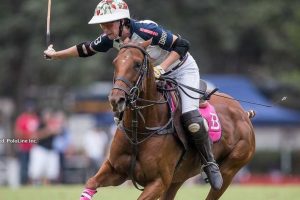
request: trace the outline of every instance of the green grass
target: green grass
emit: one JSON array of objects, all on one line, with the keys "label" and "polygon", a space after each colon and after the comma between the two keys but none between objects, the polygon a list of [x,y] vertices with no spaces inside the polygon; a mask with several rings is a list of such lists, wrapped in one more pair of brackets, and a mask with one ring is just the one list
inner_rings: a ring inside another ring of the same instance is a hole
[{"label": "green grass", "polygon": [[[79,197],[82,191],[83,186],[37,186],[35,187],[32,186],[28,187],[23,187],[16,189],[12,189],[4,187],[0,187],[0,199],[3,200],[79,200]],[[247,186],[231,185],[222,197],[222,200],[261,200],[300,200],[300,185],[290,186],[266,186],[262,185],[258,186]],[[111,187],[98,189],[98,193],[94,196],[94,200],[134,200],[139,196],[140,192],[134,188],[129,186],[121,186],[119,187]],[[208,191],[208,186],[183,186],[177,195],[176,200],[197,200],[204,199]]]}]

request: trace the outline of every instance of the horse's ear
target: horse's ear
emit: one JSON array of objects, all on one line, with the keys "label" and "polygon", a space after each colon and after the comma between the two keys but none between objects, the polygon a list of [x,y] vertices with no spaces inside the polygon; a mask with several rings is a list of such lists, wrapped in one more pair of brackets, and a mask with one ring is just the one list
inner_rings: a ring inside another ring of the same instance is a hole
[{"label": "horse's ear", "polygon": [[138,43],[142,46],[142,47],[146,49],[152,42],[152,38],[146,41]]},{"label": "horse's ear", "polygon": [[130,41],[131,40],[127,37],[124,41],[124,44],[128,44]]}]

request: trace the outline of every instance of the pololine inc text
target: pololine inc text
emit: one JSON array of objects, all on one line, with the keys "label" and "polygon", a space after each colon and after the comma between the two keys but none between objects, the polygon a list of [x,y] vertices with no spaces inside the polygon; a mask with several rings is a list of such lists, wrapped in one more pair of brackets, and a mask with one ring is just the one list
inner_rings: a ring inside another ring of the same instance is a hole
[{"label": "pololine inc text", "polygon": [[9,143],[13,144],[22,143],[37,143],[37,140],[35,139],[16,139],[2,138],[4,139],[0,139],[0,144],[3,143]]}]

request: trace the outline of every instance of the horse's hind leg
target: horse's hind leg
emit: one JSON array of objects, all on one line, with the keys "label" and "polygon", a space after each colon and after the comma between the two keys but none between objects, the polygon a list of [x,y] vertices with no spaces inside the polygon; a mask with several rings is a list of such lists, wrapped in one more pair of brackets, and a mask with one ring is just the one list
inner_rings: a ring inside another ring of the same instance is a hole
[{"label": "horse's hind leg", "polygon": [[82,194],[81,199],[84,200],[85,200],[85,195],[88,194],[89,196],[90,197],[86,199],[91,199],[92,196],[96,193],[96,189],[99,187],[112,186],[116,186],[121,184],[127,179],[127,175],[123,175],[116,172],[108,160],[106,160],[99,170],[96,174],[96,175],[88,179],[88,181],[86,183],[85,188],[86,188]]},{"label": "horse's hind leg", "polygon": [[221,189],[217,191],[212,189],[210,189],[209,193],[206,198],[206,200],[215,200],[219,199],[226,190],[230,184],[231,184],[232,180],[238,171],[250,161],[254,153],[254,148],[251,147],[248,143],[243,140],[242,140],[238,142],[236,146],[220,165],[220,168],[223,179],[223,184]]},{"label": "horse's hind leg", "polygon": [[182,185],[185,182],[179,182],[177,183],[172,183],[168,189],[164,193],[160,199],[161,200],[173,200],[175,197],[179,189]]},{"label": "horse's hind leg", "polygon": [[243,165],[238,165],[234,167],[230,165],[231,164],[227,162],[233,162],[231,161],[226,161],[224,164],[223,162],[220,168],[223,179],[223,184],[221,189],[220,190],[216,190],[210,189],[210,190],[206,198],[206,200],[215,200],[219,199],[226,190],[231,183],[232,180],[234,176]]}]

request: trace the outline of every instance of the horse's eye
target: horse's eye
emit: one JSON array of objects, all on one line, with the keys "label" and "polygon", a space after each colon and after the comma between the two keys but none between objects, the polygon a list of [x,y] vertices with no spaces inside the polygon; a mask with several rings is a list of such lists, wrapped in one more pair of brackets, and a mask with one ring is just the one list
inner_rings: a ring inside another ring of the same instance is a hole
[{"label": "horse's eye", "polygon": [[136,63],[134,67],[137,69],[138,69],[143,65],[140,63]]}]

